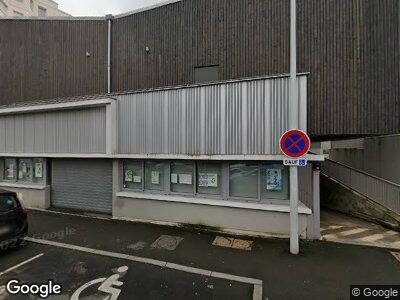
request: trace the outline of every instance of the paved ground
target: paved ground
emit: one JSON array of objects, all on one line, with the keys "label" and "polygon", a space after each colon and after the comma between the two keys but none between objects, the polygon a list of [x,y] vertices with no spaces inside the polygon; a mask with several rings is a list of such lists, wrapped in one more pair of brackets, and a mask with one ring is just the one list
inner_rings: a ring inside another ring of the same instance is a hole
[{"label": "paved ground", "polygon": [[321,213],[321,233],[324,240],[346,243],[350,243],[362,245],[372,245],[385,248],[389,248],[397,250],[400,250],[400,233],[395,231],[389,230],[377,224],[371,223],[358,218],[356,218],[343,214],[327,210],[323,210]]},{"label": "paved ground", "polygon": [[[43,255],[24,265],[0,276],[0,287],[10,278],[17,278],[27,282],[40,282],[52,279],[64,285],[64,294],[69,296],[85,283],[98,278],[108,278],[114,274],[119,274],[122,283],[120,299],[252,299],[254,288],[252,284],[172,269],[165,264],[168,262],[215,272],[262,280],[263,299],[345,299],[349,299],[349,288],[351,284],[400,284],[400,264],[387,249],[348,245],[326,242],[302,242],[300,256],[293,256],[288,253],[288,241],[283,239],[252,239],[253,243],[251,251],[220,247],[212,245],[216,236],[221,234],[195,232],[190,230],[119,221],[94,219],[30,211],[30,236],[59,246],[29,243],[19,250],[7,251],[0,256],[0,273],[26,260],[42,253]],[[90,287],[83,292],[83,297],[104,296],[104,292],[99,291],[101,282]],[[124,254],[123,258],[91,253],[95,249]],[[166,262],[161,268],[147,261],[137,262],[144,258]],[[156,242],[162,235],[177,237],[171,242]],[[124,266],[129,267],[126,272],[118,273],[118,268]],[[82,246],[86,248],[72,250],[70,245]],[[0,291],[0,297],[8,299],[5,293]]]}]

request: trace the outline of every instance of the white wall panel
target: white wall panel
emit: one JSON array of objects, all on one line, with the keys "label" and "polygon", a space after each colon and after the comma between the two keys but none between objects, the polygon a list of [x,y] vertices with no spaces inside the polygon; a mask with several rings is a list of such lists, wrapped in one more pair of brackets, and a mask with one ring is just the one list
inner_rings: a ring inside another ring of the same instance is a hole
[{"label": "white wall panel", "polygon": [[95,107],[95,108],[75,110],[63,110],[37,113],[14,114],[0,116],[0,153],[105,153],[106,149],[106,111],[105,107]]}]

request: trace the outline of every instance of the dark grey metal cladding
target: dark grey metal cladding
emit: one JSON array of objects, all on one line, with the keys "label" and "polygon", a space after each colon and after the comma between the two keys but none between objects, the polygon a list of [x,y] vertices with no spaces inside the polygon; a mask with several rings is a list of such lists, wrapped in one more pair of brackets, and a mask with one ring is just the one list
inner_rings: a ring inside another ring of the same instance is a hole
[{"label": "dark grey metal cladding", "polygon": [[299,69],[310,71],[309,84],[308,126],[312,135],[366,135],[400,133],[400,127],[400,73],[399,0],[350,0],[325,1],[315,0],[299,0],[298,22],[299,44]]},{"label": "dark grey metal cladding", "polygon": [[107,23],[103,20],[82,20],[66,19],[64,20],[0,20],[0,27],[0,104],[7,104],[15,102],[91,94],[107,93]]},{"label": "dark grey metal cladding", "polygon": [[[115,20],[113,27],[113,91],[123,91],[194,83],[194,68],[199,66],[220,65],[220,80],[271,74],[288,73],[289,67],[289,0],[185,0],[183,1]],[[308,84],[308,132],[314,136],[387,134],[400,132],[400,81],[399,0],[331,0],[327,1],[313,0],[298,0],[298,60],[300,72],[311,72]]]},{"label": "dark grey metal cladding", "polygon": [[75,209],[83,211],[87,211],[105,213],[112,213],[112,160],[98,159],[53,159],[51,163],[52,168],[51,177],[51,198],[52,206],[60,208]]},{"label": "dark grey metal cladding", "polygon": [[[219,65],[219,80],[287,73],[289,69],[289,0],[184,0],[178,2],[113,20],[112,35],[112,92],[191,84],[195,82],[194,69],[200,66]],[[310,72],[308,84],[308,132],[315,137],[342,135],[366,135],[400,133],[400,4],[398,0],[298,0],[298,54],[299,72]],[[63,20],[55,21],[1,20],[0,25],[0,102],[5,103],[74,95],[105,93],[107,89],[107,20]],[[88,48],[90,56],[86,58]]]}]

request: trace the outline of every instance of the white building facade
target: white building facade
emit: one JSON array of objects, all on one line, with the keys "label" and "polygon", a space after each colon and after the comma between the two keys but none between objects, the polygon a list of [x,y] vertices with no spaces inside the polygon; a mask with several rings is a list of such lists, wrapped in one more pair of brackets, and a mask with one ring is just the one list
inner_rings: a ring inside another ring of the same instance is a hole
[{"label": "white building facade", "polygon": [[70,15],[58,9],[58,4],[51,0],[0,0],[0,17],[34,17],[32,16],[43,18],[47,17],[64,16],[68,16]]}]

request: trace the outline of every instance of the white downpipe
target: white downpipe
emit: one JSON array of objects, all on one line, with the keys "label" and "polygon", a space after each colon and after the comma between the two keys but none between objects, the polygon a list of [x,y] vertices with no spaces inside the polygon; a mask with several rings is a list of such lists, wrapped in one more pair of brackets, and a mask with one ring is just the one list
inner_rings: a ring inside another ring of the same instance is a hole
[{"label": "white downpipe", "polygon": [[[299,110],[297,84],[297,62],[296,23],[296,0],[291,0],[290,5],[290,16],[291,14],[290,23],[290,96],[289,125],[290,129],[295,129],[299,128]],[[291,166],[290,169],[290,253],[295,254],[299,254],[299,226],[298,205],[299,201],[298,184],[298,166]]]},{"label": "white downpipe", "polygon": [[107,57],[107,93],[111,93],[111,38],[112,20],[113,16],[111,15],[106,17],[108,18],[108,38]]}]

